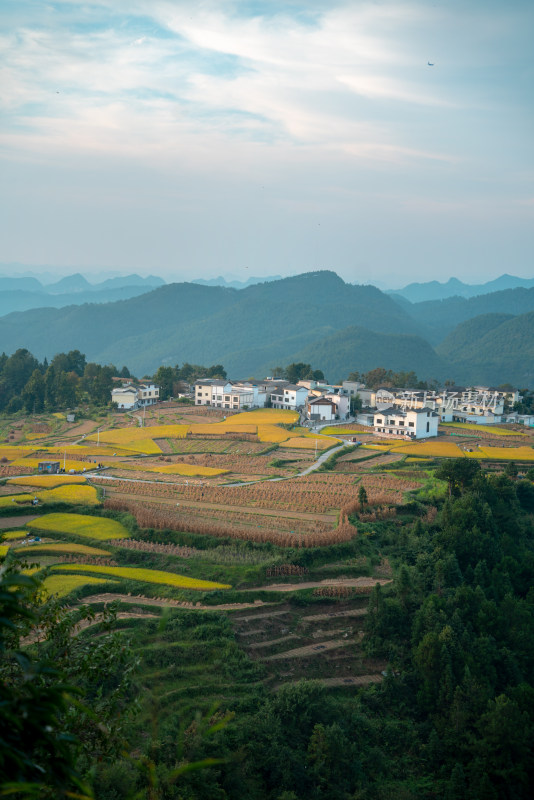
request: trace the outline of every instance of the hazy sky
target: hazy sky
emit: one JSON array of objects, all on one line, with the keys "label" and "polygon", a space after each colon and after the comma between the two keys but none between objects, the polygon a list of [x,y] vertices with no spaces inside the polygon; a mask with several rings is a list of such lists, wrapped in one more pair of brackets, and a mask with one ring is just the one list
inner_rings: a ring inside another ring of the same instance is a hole
[{"label": "hazy sky", "polygon": [[76,267],[89,276],[107,266],[182,279],[231,274],[239,276],[295,273],[329,267],[352,282],[378,281],[395,287],[413,280],[446,279],[452,275],[477,283],[505,272],[533,277],[534,7],[532,0],[356,1],[182,0],[3,0],[1,7],[1,261]]}]

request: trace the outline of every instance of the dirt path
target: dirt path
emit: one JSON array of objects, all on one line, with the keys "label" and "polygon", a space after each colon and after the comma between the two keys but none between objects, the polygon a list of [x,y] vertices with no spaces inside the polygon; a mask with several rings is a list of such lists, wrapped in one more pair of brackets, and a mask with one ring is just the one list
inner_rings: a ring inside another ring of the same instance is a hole
[{"label": "dirt path", "polygon": [[[188,508],[195,508],[212,510],[217,511],[224,511],[241,512],[254,515],[280,517],[324,522],[335,526],[337,517],[335,513],[327,514],[323,514],[303,512],[295,512],[278,509],[269,509],[257,508],[249,506],[243,506],[207,503],[195,501],[182,500],[178,503],[173,498],[150,497],[150,502],[160,503],[163,505],[177,506],[181,509]],[[110,496],[126,499],[136,502],[140,501],[139,495],[116,491],[112,489],[108,489]]]},{"label": "dirt path", "polygon": [[173,600],[172,598],[148,598],[141,596],[135,596],[109,593],[105,594],[93,595],[83,598],[82,604],[110,603],[116,600],[121,602],[149,606],[166,607],[170,606],[178,608],[190,610],[225,611],[237,611],[242,609],[266,607],[275,604],[265,603],[262,601],[257,601],[250,603],[221,604],[217,606],[196,604]]},{"label": "dirt path", "polygon": [[268,619],[289,614],[291,610],[287,609],[272,611],[266,613],[256,614],[239,617],[237,617],[235,621],[236,623],[254,621],[267,618]]},{"label": "dirt path", "polygon": [[[100,623],[103,618],[103,614],[98,614],[92,619],[86,619],[79,622],[73,627],[72,635],[75,636],[84,630]],[[46,634],[39,629],[37,629],[29,635],[21,639],[21,646],[27,646],[45,640]],[[119,612],[116,619],[126,619],[135,618],[139,619],[152,618],[159,618],[159,615],[146,612],[130,612]]]},{"label": "dirt path", "polygon": [[260,642],[253,643],[248,645],[249,649],[258,649],[265,648],[299,638],[299,636],[295,634],[289,634],[289,635],[281,637],[277,639]]},{"label": "dirt path", "polygon": [[35,519],[40,515],[23,515],[25,516],[4,517],[0,517],[0,529],[6,529],[14,527],[22,527],[28,522]]},{"label": "dirt path", "polygon": [[[133,611],[117,612],[117,619],[159,619],[160,615],[147,612]],[[81,621],[75,626],[74,635],[76,635],[87,628],[92,627],[100,623],[104,618],[102,614],[97,614],[94,618]]]},{"label": "dirt path", "polygon": [[307,616],[301,618],[302,621],[310,622],[315,621],[326,621],[332,619],[347,617],[359,617],[367,615],[367,608],[360,608],[358,609],[351,609],[343,611],[326,613],[322,614]]},{"label": "dirt path", "polygon": [[294,583],[272,584],[241,590],[246,592],[257,591],[265,591],[286,592],[312,588],[316,588],[330,586],[355,587],[361,587],[372,588],[378,583],[381,585],[391,583],[391,579],[361,577],[352,579],[326,579],[322,581],[311,581],[299,583]]},{"label": "dirt path", "polygon": [[342,648],[350,645],[354,645],[354,639],[348,639],[328,640],[323,642],[289,650],[269,656],[262,657],[262,661],[270,661],[315,656],[331,650]]},{"label": "dirt path", "polygon": [[[328,687],[355,686],[363,686],[375,683],[379,683],[383,681],[383,676],[379,673],[365,675],[335,678],[314,679],[323,686]],[[279,684],[274,687],[275,690],[279,690],[283,686],[295,685],[300,681],[293,681]]]}]

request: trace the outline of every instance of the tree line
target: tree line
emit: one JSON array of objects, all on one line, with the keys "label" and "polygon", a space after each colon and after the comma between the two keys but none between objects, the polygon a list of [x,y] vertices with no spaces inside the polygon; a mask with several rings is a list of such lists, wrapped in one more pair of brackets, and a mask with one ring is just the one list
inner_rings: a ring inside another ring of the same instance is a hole
[{"label": "tree line", "polygon": [[[0,413],[12,414],[21,411],[28,413],[40,413],[73,408],[81,404],[100,406],[110,406],[113,377],[134,378],[127,366],[123,366],[119,371],[114,364],[102,365],[87,361],[85,355],[78,350],[56,354],[49,363],[46,357],[41,363],[28,349],[20,348],[11,356],[0,354]],[[143,376],[143,380],[152,380],[160,386],[160,398],[164,400],[186,390],[187,385],[200,378],[226,378],[226,372],[221,364],[208,367],[186,363],[181,367],[177,366],[171,367],[161,366],[153,376]]]}]

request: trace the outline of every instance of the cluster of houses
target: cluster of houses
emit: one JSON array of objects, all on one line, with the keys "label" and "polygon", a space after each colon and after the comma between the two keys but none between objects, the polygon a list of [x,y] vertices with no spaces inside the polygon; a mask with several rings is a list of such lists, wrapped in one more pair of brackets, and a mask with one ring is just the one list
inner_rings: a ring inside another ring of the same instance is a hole
[{"label": "cluster of houses", "polygon": [[[534,418],[504,411],[521,399],[518,392],[478,386],[469,388],[450,386],[434,391],[382,388],[372,389],[359,382],[347,381],[337,385],[311,380],[302,380],[295,384],[283,379],[267,378],[263,380],[232,381],[225,379],[198,379],[190,388],[189,398],[198,406],[208,406],[235,412],[264,407],[299,411],[302,422],[317,425],[353,418],[357,423],[373,428],[376,435],[388,438],[421,439],[438,436],[438,422],[467,422],[481,424],[501,422],[521,422],[527,425],[534,425]],[[131,410],[155,403],[159,400],[159,387],[151,383],[136,384],[131,381],[112,390],[112,399],[120,410]]]}]

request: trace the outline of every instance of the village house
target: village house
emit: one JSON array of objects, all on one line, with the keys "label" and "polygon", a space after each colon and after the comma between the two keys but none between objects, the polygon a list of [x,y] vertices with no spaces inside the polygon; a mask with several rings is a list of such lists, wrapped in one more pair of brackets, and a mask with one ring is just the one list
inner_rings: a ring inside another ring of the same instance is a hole
[{"label": "village house", "polygon": [[346,395],[341,395],[329,392],[319,397],[310,396],[306,406],[306,412],[308,419],[318,421],[329,421],[337,419],[345,419],[349,416],[350,408],[350,398]]},{"label": "village house", "polygon": [[270,394],[271,408],[296,410],[304,407],[308,396],[308,390],[306,387],[288,383],[279,387]]},{"label": "village house", "polygon": [[438,436],[439,415],[430,408],[425,408],[405,411],[399,410],[396,406],[375,411],[373,422],[375,434],[388,438],[401,438],[420,439]]},{"label": "village house", "polygon": [[135,410],[140,407],[152,405],[159,401],[159,386],[152,383],[140,384],[137,386],[130,382],[128,384],[120,387],[114,388],[111,393],[111,401],[116,404],[118,409],[123,410]]},{"label": "village house", "polygon": [[237,385],[230,381],[219,379],[202,379],[196,381],[194,385],[195,401],[195,405],[201,405],[238,411],[245,409],[252,408],[255,404],[254,390],[252,386],[249,387]]}]

